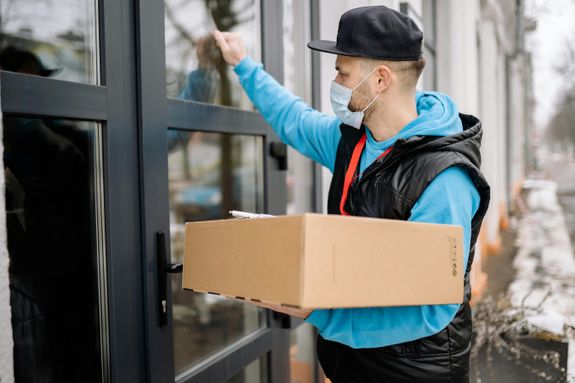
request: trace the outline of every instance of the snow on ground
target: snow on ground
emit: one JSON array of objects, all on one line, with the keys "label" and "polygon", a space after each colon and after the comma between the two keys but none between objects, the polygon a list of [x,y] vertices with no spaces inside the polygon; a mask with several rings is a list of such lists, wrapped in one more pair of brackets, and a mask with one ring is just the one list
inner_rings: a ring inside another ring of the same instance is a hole
[{"label": "snow on ground", "polygon": [[508,289],[513,305],[535,308],[541,305],[540,313],[527,318],[535,327],[569,338],[569,350],[568,373],[575,376],[575,257],[563,214],[557,198],[557,183],[547,180],[525,180],[527,210],[517,224],[517,243],[518,251],[513,264],[518,273]]}]

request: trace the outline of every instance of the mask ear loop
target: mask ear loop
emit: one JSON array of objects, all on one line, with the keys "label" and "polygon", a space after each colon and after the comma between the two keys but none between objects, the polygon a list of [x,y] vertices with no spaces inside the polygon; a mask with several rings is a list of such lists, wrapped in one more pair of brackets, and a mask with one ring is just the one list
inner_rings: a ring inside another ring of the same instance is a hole
[{"label": "mask ear loop", "polygon": [[[362,80],[362,81],[353,88],[352,87],[352,92],[370,77],[378,68],[376,67],[367,75]],[[366,111],[375,101],[381,93],[380,91],[374,98],[361,112],[362,113]]]},{"label": "mask ear loop", "polygon": [[381,93],[381,92],[377,94],[373,99],[361,112],[364,113],[375,101],[379,96]]},{"label": "mask ear loop", "polygon": [[368,79],[371,75],[372,74],[379,68],[375,67],[369,74],[364,77],[360,83],[358,83],[353,89],[352,87],[352,92],[364,82]]}]

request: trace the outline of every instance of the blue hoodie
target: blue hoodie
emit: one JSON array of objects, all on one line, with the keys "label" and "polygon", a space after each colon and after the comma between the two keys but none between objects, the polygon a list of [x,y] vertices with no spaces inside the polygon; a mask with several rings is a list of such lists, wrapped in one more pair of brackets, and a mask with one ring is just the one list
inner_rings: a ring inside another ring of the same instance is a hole
[{"label": "blue hoodie", "polygon": [[[298,97],[292,94],[263,70],[263,66],[247,56],[234,68],[244,89],[258,110],[282,140],[306,156],[328,168],[333,172],[337,147],[341,137],[340,122],[337,117],[319,112],[306,104]],[[323,338],[339,342],[354,348],[367,348],[380,347],[409,341],[432,335],[446,327],[456,314],[460,304],[410,306],[330,309],[315,309],[305,320],[317,328]],[[429,184],[412,209],[409,221],[461,225],[464,231],[464,262],[466,267],[470,249],[471,219],[479,207],[480,197],[466,170],[459,167],[452,167],[443,171]],[[456,104],[447,96],[436,92],[425,92],[416,94],[416,101],[418,117],[407,125],[396,135],[378,143],[367,128],[367,142],[360,161],[360,173],[398,139],[416,135],[445,136],[463,131]]]}]

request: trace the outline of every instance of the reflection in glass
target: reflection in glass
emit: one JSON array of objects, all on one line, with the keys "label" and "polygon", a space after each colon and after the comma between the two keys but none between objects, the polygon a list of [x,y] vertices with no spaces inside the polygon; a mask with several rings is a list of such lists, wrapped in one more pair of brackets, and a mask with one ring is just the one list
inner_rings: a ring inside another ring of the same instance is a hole
[{"label": "reflection in glass", "polygon": [[[183,262],[184,222],[228,218],[228,210],[240,210],[263,213],[263,141],[261,137],[168,130],[169,162],[170,223],[172,262]],[[173,304],[175,372],[180,373],[195,362],[231,343],[243,335],[258,329],[264,324],[261,311],[252,305],[239,303],[215,295],[201,294],[181,290],[181,277],[175,274],[172,278]]]},{"label": "reflection in glass", "polygon": [[106,339],[107,335],[105,315],[106,306],[104,256],[102,252],[102,208],[100,127],[94,123],[11,117],[5,116],[3,120],[4,164],[8,250],[10,255],[10,292],[14,346],[15,382],[78,383],[107,381]]},{"label": "reflection in glass", "polygon": [[77,82],[92,84],[98,84],[97,13],[97,0],[0,0],[0,68],[4,70]]},{"label": "reflection in glass", "polygon": [[[293,93],[302,98],[308,105],[312,105],[311,50],[302,48],[311,38],[310,0],[283,0],[283,52],[284,86]],[[314,172],[314,163],[291,147],[288,147],[288,168],[286,174],[287,202],[286,210],[288,214],[295,214],[313,211],[314,207],[314,186],[313,182]]]},{"label": "reflection in glass", "polygon": [[315,360],[314,328],[309,324],[304,322],[296,328],[291,330],[290,359],[290,383],[311,383],[315,382]]},{"label": "reflection in glass", "polygon": [[268,360],[267,356],[265,356],[252,362],[241,371],[228,380],[226,383],[268,383],[268,373],[267,364]]},{"label": "reflection in glass", "polygon": [[236,107],[251,110],[253,106],[243,91],[230,65],[226,64],[210,33],[215,29],[240,33],[246,44],[248,54],[260,61],[259,1],[253,0],[165,0],[165,27],[167,86],[168,97]]}]

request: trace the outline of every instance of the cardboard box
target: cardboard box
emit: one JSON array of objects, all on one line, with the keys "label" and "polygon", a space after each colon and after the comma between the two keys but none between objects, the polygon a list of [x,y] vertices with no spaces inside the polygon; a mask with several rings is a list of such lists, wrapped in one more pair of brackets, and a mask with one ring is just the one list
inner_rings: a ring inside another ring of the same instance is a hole
[{"label": "cardboard box", "polygon": [[463,230],[461,226],[432,224],[360,217],[348,217],[333,215],[305,214],[270,218],[236,219],[187,223],[185,230],[185,246],[183,280],[184,289],[301,308],[329,308],[462,303],[463,297]]}]

